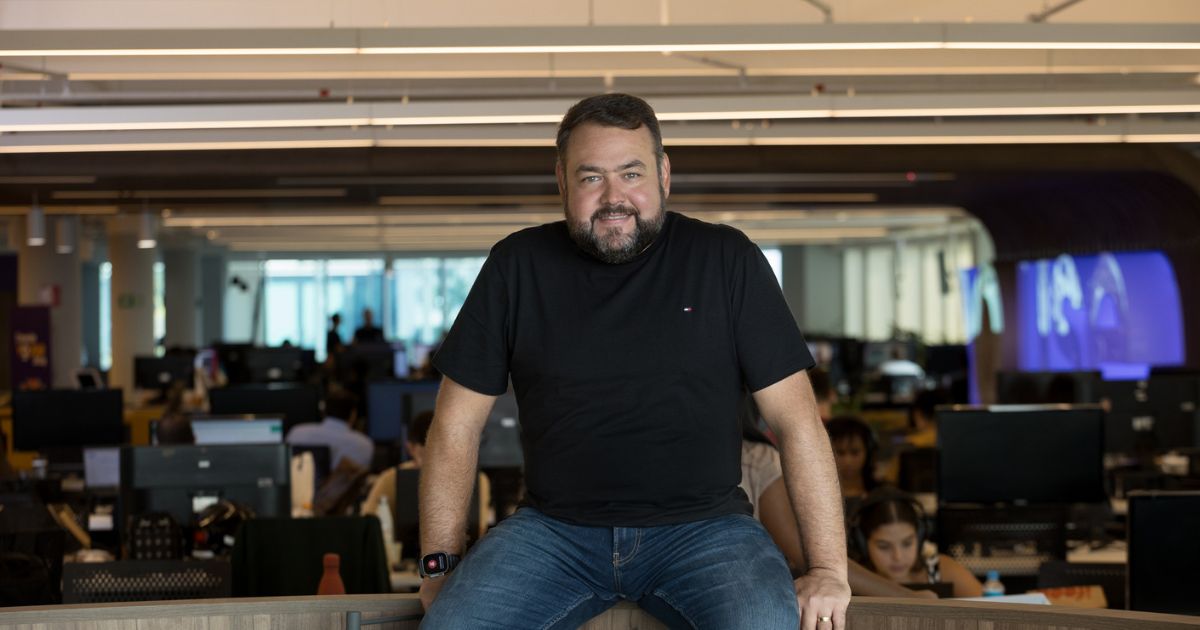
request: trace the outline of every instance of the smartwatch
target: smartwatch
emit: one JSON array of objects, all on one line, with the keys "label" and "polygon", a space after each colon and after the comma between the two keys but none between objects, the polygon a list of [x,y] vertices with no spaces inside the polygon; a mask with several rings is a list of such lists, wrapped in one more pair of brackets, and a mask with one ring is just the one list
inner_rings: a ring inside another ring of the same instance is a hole
[{"label": "smartwatch", "polygon": [[423,556],[418,566],[418,573],[423,578],[434,578],[443,576],[453,570],[460,561],[460,556],[444,552],[436,552]]}]

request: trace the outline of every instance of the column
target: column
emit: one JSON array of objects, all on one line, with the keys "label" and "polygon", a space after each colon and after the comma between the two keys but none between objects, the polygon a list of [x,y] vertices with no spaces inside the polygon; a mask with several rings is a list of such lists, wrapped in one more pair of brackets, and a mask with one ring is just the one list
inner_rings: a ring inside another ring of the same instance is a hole
[{"label": "column", "polygon": [[[75,369],[80,368],[82,355],[82,305],[81,272],[78,243],[79,221],[75,216],[47,216],[46,221],[46,243],[39,246],[29,246],[24,237],[23,224],[19,244],[18,277],[18,305],[47,305],[51,307],[50,345],[51,383],[54,388],[73,387]],[[74,237],[70,253],[57,252],[58,222],[74,222]]]},{"label": "column", "polygon": [[227,259],[224,251],[210,249],[203,253],[200,260],[201,290],[200,298],[201,318],[201,344],[206,346],[224,340],[224,301],[227,278]]},{"label": "column", "polygon": [[201,326],[202,318],[200,293],[201,283],[201,269],[200,252],[195,243],[185,242],[171,245],[163,249],[163,258],[165,279],[164,286],[164,303],[166,314],[165,347],[176,346],[195,348],[201,345]]},{"label": "column", "polygon": [[783,291],[795,317],[805,334],[842,336],[845,332],[843,265],[841,248],[834,246],[816,245],[782,247]]},{"label": "column", "polygon": [[124,388],[127,396],[131,396],[133,388],[133,361],[135,356],[153,355],[154,349],[153,326],[153,266],[156,259],[157,249],[138,249],[138,215],[122,215],[111,219],[108,228],[108,252],[112,268],[111,291],[112,347],[112,364],[109,374],[109,386]]}]

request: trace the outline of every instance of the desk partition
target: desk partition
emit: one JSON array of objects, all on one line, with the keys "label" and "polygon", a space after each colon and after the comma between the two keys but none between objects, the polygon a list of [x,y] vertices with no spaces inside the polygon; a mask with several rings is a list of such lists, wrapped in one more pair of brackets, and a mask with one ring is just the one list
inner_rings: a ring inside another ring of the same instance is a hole
[{"label": "desk partition", "polygon": [[[417,630],[422,608],[415,594],[400,595],[360,595],[229,599],[110,605],[78,605],[0,609],[0,630],[14,630],[35,627],[45,630],[76,630],[81,627],[102,627],[108,630],[187,630],[199,627],[218,627],[236,630],[262,627],[313,630],[329,628],[354,628],[355,618],[363,625],[386,618],[394,620],[379,626],[390,630]],[[980,630],[1194,630],[1200,629],[1200,617],[1103,610],[1086,610],[1061,607],[946,600],[934,601],[855,597],[848,612],[848,627],[852,630]],[[584,630],[661,630],[666,627],[630,603],[621,603],[580,627]]]}]

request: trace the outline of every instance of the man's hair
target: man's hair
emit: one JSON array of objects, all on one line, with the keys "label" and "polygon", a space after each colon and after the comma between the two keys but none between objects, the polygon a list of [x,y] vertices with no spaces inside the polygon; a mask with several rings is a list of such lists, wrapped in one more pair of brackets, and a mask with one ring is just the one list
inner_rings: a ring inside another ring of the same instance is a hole
[{"label": "man's hair", "polygon": [[561,121],[557,132],[556,145],[559,162],[565,164],[564,159],[571,134],[575,128],[586,123],[594,123],[603,126],[634,130],[644,126],[649,130],[653,141],[657,166],[660,173],[664,154],[661,133],[657,117],[648,103],[642,99],[628,94],[614,93],[593,96],[583,99],[570,108]]},{"label": "man's hair", "polygon": [[358,400],[354,394],[344,388],[337,386],[332,386],[325,399],[325,415],[347,421],[352,417],[357,408]]},{"label": "man's hair", "polygon": [[431,410],[426,410],[415,415],[410,419],[408,423],[406,440],[412,443],[422,445],[426,443],[428,432],[431,426],[433,419],[435,413]]},{"label": "man's hair", "polygon": [[920,412],[929,422],[936,422],[936,406],[943,405],[950,403],[950,398],[944,390],[939,389],[921,390],[915,397],[909,412],[909,424],[911,429],[916,427],[915,413]]}]

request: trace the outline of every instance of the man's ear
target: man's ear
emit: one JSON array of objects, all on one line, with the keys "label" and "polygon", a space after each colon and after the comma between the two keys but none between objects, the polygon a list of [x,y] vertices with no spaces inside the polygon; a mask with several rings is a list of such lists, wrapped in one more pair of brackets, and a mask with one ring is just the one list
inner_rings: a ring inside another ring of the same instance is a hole
[{"label": "man's ear", "polygon": [[670,177],[671,169],[669,157],[665,152],[662,158],[661,176],[664,201],[669,197],[670,191]]},{"label": "man's ear", "polygon": [[561,196],[565,202],[566,197],[566,185],[564,167],[561,160],[556,160],[555,171],[556,179],[560,196]]}]

